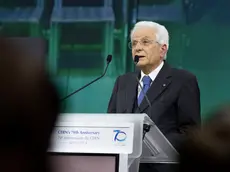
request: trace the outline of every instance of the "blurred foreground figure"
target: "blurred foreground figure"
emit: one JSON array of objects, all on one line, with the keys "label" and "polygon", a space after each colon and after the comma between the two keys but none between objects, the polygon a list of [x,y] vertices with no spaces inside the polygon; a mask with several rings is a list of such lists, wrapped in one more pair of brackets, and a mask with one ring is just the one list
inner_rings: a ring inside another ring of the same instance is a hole
[{"label": "blurred foreground figure", "polygon": [[1,82],[0,87],[0,163],[0,172],[43,172],[48,171],[46,168],[46,151],[49,145],[49,140],[57,115],[59,112],[59,99],[55,88],[50,81],[48,76],[45,71],[45,46],[42,40],[34,38],[0,38],[0,78]]},{"label": "blurred foreground figure", "polygon": [[226,106],[220,110],[215,112],[212,116],[203,126],[201,130],[198,129],[193,131],[192,132],[186,141],[183,145],[181,149],[180,156],[181,154],[180,161],[180,172],[207,172],[205,171],[212,172],[230,172],[230,106]]}]

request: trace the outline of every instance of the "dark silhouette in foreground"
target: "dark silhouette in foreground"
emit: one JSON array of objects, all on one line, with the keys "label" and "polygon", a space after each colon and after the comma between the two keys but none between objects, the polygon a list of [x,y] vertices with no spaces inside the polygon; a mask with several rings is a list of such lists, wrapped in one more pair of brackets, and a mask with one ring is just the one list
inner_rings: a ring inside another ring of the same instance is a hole
[{"label": "dark silhouette in foreground", "polygon": [[35,38],[0,38],[0,78],[1,82],[0,87],[0,172],[44,172],[48,171],[46,161],[46,151],[49,145],[49,139],[56,119],[59,112],[59,98],[56,89],[52,83],[45,69],[45,45],[43,40]]},{"label": "dark silhouette in foreground", "polygon": [[204,172],[208,171],[209,172],[230,172],[230,106],[225,106],[216,111],[210,115],[212,117],[204,123],[201,129],[199,128],[193,130],[182,146],[180,150],[180,165],[179,172],[195,172],[193,171],[200,172],[198,171]]}]

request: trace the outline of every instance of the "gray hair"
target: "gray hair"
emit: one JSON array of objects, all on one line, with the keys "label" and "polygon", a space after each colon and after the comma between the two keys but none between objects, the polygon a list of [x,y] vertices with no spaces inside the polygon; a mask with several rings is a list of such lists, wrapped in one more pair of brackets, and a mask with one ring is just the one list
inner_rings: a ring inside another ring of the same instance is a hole
[{"label": "gray hair", "polygon": [[[141,21],[136,23],[131,31],[130,38],[132,39],[134,33],[137,28],[144,27],[150,27],[154,29],[155,31],[156,29],[156,39],[158,40],[156,40],[159,44],[164,45],[162,44],[166,44],[168,50],[169,46],[169,34],[166,28],[164,28],[166,27],[155,22],[149,21]],[[164,58],[165,60],[166,58],[166,54]]]}]

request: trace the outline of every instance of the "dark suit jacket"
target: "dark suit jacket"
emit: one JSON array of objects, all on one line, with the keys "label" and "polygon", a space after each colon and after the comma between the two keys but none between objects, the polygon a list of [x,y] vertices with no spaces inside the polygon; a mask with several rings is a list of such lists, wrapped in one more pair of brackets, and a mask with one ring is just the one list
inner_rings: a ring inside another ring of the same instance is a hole
[{"label": "dark suit jacket", "polygon": [[133,109],[137,96],[138,83],[136,77],[140,78],[140,71],[128,73],[118,77],[115,84],[109,103],[108,109],[108,113],[147,113],[166,137],[171,143],[177,149],[184,137],[187,128],[198,124],[199,126],[201,120],[200,113],[200,93],[196,77],[192,74],[184,70],[172,68],[165,62],[162,68],[156,78],[153,82],[147,93],[148,98],[151,103],[151,110],[145,98],[143,100],[139,108]]}]

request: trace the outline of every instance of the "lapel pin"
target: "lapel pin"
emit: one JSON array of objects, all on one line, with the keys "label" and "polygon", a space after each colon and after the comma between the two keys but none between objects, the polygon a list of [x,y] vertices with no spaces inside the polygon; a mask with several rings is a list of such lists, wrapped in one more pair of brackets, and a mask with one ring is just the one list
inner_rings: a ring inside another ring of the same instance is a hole
[{"label": "lapel pin", "polygon": [[167,84],[163,84],[163,87],[167,86],[165,85]]}]

